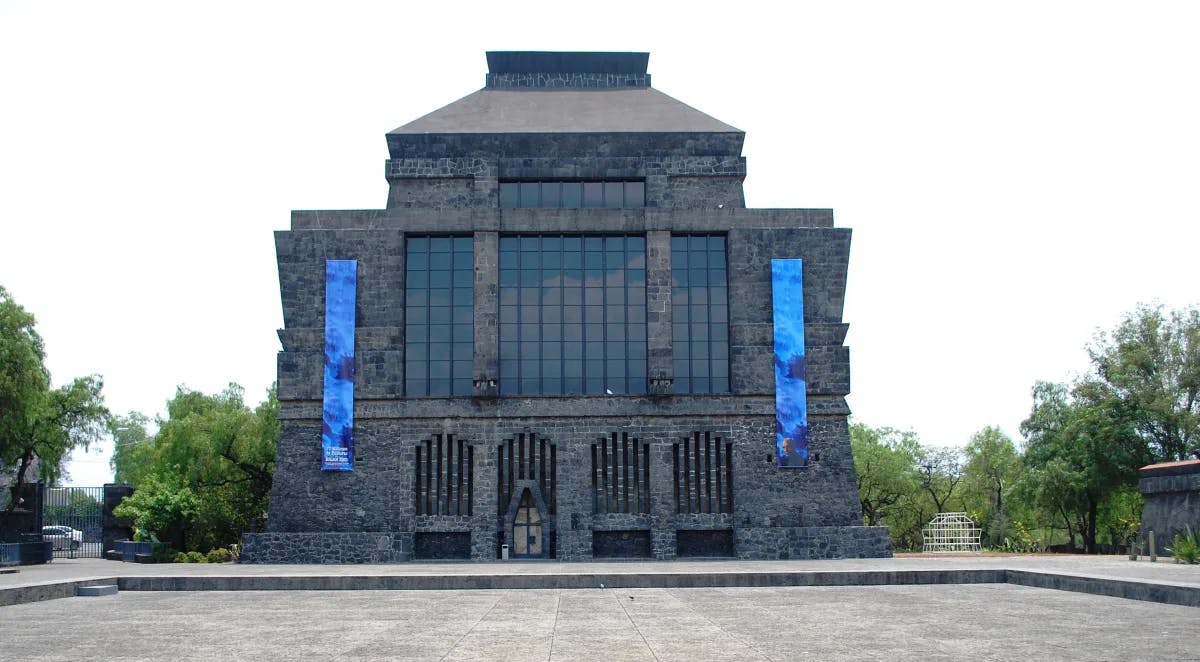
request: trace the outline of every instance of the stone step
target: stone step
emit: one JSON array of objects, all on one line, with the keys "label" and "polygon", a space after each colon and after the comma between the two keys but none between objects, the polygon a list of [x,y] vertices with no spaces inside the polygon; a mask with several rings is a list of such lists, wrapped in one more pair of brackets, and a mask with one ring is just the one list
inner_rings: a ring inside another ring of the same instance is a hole
[{"label": "stone step", "polygon": [[118,587],[115,583],[110,585],[84,586],[77,587],[76,595],[80,597],[89,597],[115,595],[118,593]]}]

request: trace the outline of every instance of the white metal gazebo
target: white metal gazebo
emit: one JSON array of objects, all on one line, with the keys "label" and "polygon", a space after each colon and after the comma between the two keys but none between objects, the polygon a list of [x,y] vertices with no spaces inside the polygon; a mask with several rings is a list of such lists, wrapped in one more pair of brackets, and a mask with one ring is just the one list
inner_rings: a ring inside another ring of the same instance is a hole
[{"label": "white metal gazebo", "polygon": [[957,552],[981,552],[980,540],[982,531],[963,511],[953,513],[939,513],[922,529],[923,545],[923,552],[934,553]]}]

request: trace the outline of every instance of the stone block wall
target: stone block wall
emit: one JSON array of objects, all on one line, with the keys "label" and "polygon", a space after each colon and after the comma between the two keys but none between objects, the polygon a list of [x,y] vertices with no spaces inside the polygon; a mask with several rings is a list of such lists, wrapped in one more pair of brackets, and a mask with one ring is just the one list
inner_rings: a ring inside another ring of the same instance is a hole
[{"label": "stone block wall", "polygon": [[[769,227],[778,223],[803,223],[805,215],[781,216],[774,210],[751,210],[633,213],[624,210],[582,209],[578,210],[505,210],[492,216],[502,231],[472,231],[475,241],[475,378],[494,381],[498,373],[498,338],[496,330],[498,239],[505,228],[536,234],[569,233],[584,230],[645,235],[648,240],[647,280],[649,375],[671,378],[671,271],[669,242],[671,234],[719,232],[733,218],[738,227],[728,231],[731,378],[733,394],[774,394],[770,259],[798,257],[804,259],[806,333],[810,395],[844,396],[849,390],[849,349],[843,346],[847,326],[841,322],[851,231],[826,227]],[[300,229],[276,234],[285,325],[279,334],[284,348],[277,361],[280,400],[320,399],[322,391],[324,282],[324,261],[330,258],[359,260],[356,354],[356,399],[403,398],[404,242],[405,233],[422,234],[462,233],[473,226],[488,226],[477,216],[462,216],[458,228],[447,216],[427,213],[391,216],[393,226],[364,229]],[[826,405],[816,411],[845,416],[845,403]],[[382,227],[390,218],[386,215],[375,222]],[[670,230],[652,229],[666,224],[671,219]]]},{"label": "stone block wall", "polygon": [[743,184],[746,173],[745,157],[725,155],[701,155],[680,153],[661,156],[618,156],[583,158],[573,156],[516,158],[493,155],[450,158],[393,158],[386,162],[385,171],[389,184],[388,209],[417,208],[489,209],[497,207],[499,181],[504,180],[644,180],[646,185],[646,208],[745,208]]},{"label": "stone block wall", "polygon": [[[583,560],[592,557],[592,531],[647,531],[651,534],[653,558],[674,559],[676,529],[737,531],[735,555],[744,558],[816,558],[820,549],[834,556],[865,556],[866,541],[855,547],[824,542],[826,538],[779,533],[783,530],[853,527],[861,523],[845,421],[839,417],[812,421],[812,450],[821,459],[805,469],[780,471],[773,466],[773,418],[769,401],[734,398],[758,415],[705,416],[706,398],[697,397],[677,411],[644,398],[613,398],[636,402],[642,413],[631,416],[604,416],[600,411],[565,419],[547,415],[571,404],[544,397],[515,407],[449,406],[445,400],[408,401],[391,412],[359,410],[356,469],[348,474],[319,471],[320,422],[312,417],[316,408],[286,410],[268,526],[276,547],[285,548],[288,534],[303,533],[296,544],[310,544],[309,534],[366,532],[396,535],[413,532],[470,532],[472,559],[485,560],[498,557],[498,533],[505,529],[497,496],[498,445],[528,430],[556,445],[557,513],[550,517],[559,560]],[[699,430],[733,444],[733,512],[677,514],[672,447]],[[615,431],[625,432],[650,448],[650,513],[597,513],[593,503],[591,445]],[[440,433],[469,441],[473,454],[471,515],[417,515],[414,462],[417,444]],[[345,538],[346,542],[376,545],[378,539]],[[408,561],[409,546],[392,558]],[[634,402],[612,402],[610,408],[619,409]],[[881,536],[864,540],[887,541],[886,529]],[[749,531],[776,531],[749,536]]]},{"label": "stone block wall", "polygon": [[[653,558],[675,558],[677,531],[732,532],[733,554],[743,558],[809,558],[890,554],[885,531],[837,531],[862,524],[846,423],[849,361],[841,315],[850,231],[834,228],[823,210],[726,210],[405,210],[296,213],[293,230],[276,235],[286,327],[280,332],[279,385],[283,423],[267,533],[251,539],[246,558],[325,562],[341,558],[381,562],[413,559],[413,533],[470,536],[470,558],[496,559],[505,528],[497,498],[497,445],[526,429],[557,444],[558,511],[549,524],[557,559],[589,559],[594,549],[593,531],[647,532]],[[496,281],[498,238],[506,229],[532,233],[608,230],[647,236],[649,375],[671,378],[670,235],[723,231],[728,237],[732,393],[717,395],[672,395],[670,391],[640,396],[528,398],[405,398],[403,392],[404,236],[469,231],[475,238],[475,374],[482,381],[497,376]],[[812,466],[790,471],[775,468],[770,258],[804,258]],[[323,266],[326,259],[359,259],[355,471],[319,471],[323,330]],[[729,513],[676,513],[671,446],[697,430],[733,443],[734,509]],[[627,433],[650,446],[651,513],[595,513],[591,501],[591,444],[614,431]],[[415,448],[438,433],[468,440],[474,449],[471,515],[417,515],[415,507]],[[354,550],[315,552],[324,544],[353,545]]]},{"label": "stone block wall", "polygon": [[283,564],[305,563],[310,564],[391,563],[410,560],[412,556],[412,533],[391,534],[375,532],[344,533],[338,532],[322,532],[318,533],[272,533],[244,534],[240,559],[242,563]]},{"label": "stone block wall", "polygon": [[719,132],[680,132],[576,133],[526,133],[520,134],[486,133],[438,134],[390,133],[386,136],[391,159],[436,159],[497,158],[564,159],[630,157],[645,158],[702,157],[706,159],[720,157],[740,158],[745,134],[739,131]]},{"label": "stone block wall", "polygon": [[[389,194],[385,210],[293,211],[291,229],[275,235],[285,327],[280,332],[278,391],[283,421],[267,533],[247,537],[244,558],[258,562],[391,562],[431,554],[439,544],[452,554],[492,560],[512,532],[513,499],[501,504],[501,443],[528,432],[554,444],[556,485],[544,531],[557,559],[586,560],[595,551],[667,559],[686,554],[779,559],[891,555],[886,529],[863,529],[848,434],[849,352],[842,318],[851,231],[833,227],[832,212],[821,209],[745,209],[743,132],[713,121],[714,131],[643,131],[636,128],[610,132],[433,133],[401,130],[387,134]],[[646,238],[647,389],[642,395],[499,398],[498,247],[502,235],[638,235]],[[405,242],[409,234],[474,237],[474,397],[412,398],[405,396]],[[730,393],[706,395],[673,393],[671,237],[690,233],[726,236],[729,320]],[[352,473],[319,470],[323,368],[324,263],[330,259],[358,259],[355,408],[356,462]],[[774,258],[803,258],[811,466],[784,470],[775,467],[774,366],[770,262]],[[501,89],[544,88],[527,94],[554,94],[553,88],[648,88],[647,54],[490,52],[487,86]],[[498,209],[501,181],[644,180],[645,207],[617,209]],[[615,432],[629,435],[648,448],[649,512],[612,512],[593,503],[592,443]],[[468,512],[418,511],[416,446],[438,434],[469,442],[472,453]],[[674,445],[697,433],[731,444],[733,507],[679,507]]]},{"label": "stone block wall", "polygon": [[1174,535],[1189,526],[1195,531],[1200,531],[1200,459],[1146,466],[1142,468],[1139,489],[1145,499],[1142,516],[1141,539],[1146,541],[1151,530],[1155,531],[1157,554],[1166,554],[1165,548],[1171,546]]}]

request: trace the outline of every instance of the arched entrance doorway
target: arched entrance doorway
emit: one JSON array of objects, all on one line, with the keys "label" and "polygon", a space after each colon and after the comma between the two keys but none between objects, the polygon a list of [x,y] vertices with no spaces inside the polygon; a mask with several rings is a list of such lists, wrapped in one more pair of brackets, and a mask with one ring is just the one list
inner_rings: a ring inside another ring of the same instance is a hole
[{"label": "arched entrance doorway", "polygon": [[513,556],[520,558],[541,558],[543,554],[543,541],[542,516],[529,489],[525,489],[518,504],[515,517],[513,521]]}]

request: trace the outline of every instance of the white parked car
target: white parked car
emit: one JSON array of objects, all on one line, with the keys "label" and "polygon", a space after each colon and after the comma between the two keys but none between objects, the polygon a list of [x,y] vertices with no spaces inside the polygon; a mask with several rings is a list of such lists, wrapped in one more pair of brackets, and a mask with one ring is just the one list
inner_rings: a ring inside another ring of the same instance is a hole
[{"label": "white parked car", "polygon": [[42,536],[44,541],[52,541],[54,550],[65,549],[78,549],[82,543],[83,534],[81,531],[65,526],[53,525],[51,526],[44,526],[42,530]]}]

